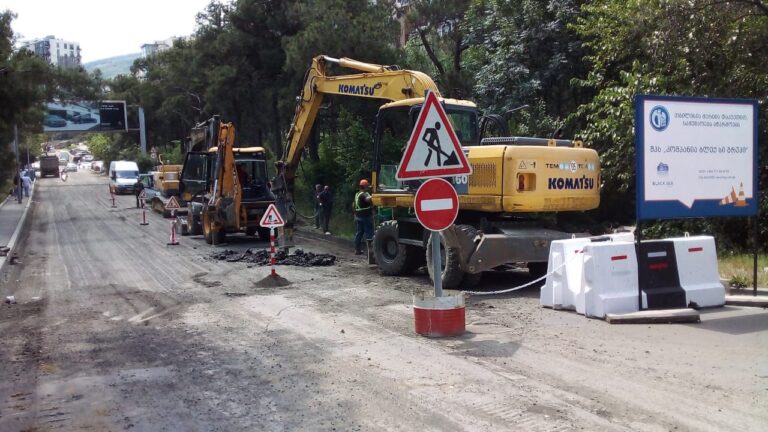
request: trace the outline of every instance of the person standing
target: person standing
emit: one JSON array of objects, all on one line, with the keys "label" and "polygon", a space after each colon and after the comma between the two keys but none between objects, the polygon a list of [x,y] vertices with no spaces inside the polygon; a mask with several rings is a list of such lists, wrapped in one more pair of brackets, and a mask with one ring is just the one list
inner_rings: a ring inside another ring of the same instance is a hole
[{"label": "person standing", "polygon": [[134,186],[134,191],[136,198],[136,207],[139,208],[143,208],[144,206],[144,200],[141,200],[140,197],[141,194],[144,190],[144,185],[140,178]]},{"label": "person standing", "polygon": [[355,228],[356,230],[354,243],[355,245],[355,254],[359,255],[363,254],[362,245],[363,236],[367,240],[372,239],[373,235],[372,204],[372,200],[371,196],[368,192],[369,182],[365,178],[359,181],[359,191],[355,194],[353,205],[355,221]]},{"label": "person standing", "polygon": [[333,202],[333,196],[328,185],[326,185],[323,190],[319,195],[321,218],[321,227],[325,235],[331,235],[329,229],[329,225],[331,217]]},{"label": "person standing", "polygon": [[316,184],[314,192],[314,207],[315,213],[314,211],[315,228],[320,230],[321,226],[322,216],[320,201],[320,195],[322,191],[322,184]]},{"label": "person standing", "polygon": [[21,202],[20,187],[20,175],[17,171],[13,179],[13,195],[19,199],[19,202]]},{"label": "person standing", "polygon": [[22,175],[21,178],[21,183],[25,197],[29,197],[30,195],[30,191],[32,183],[31,179],[26,175]]}]

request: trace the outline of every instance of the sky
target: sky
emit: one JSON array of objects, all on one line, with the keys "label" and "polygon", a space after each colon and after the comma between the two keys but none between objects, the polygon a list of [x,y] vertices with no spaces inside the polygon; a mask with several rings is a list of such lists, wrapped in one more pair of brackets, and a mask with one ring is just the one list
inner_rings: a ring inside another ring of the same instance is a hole
[{"label": "sky", "polygon": [[166,39],[172,36],[185,36],[193,33],[195,29],[195,15],[205,9],[210,0],[78,0],[72,1],[50,0],[0,0],[0,11],[10,10],[18,15],[12,22],[12,30],[23,40],[41,38],[48,35],[80,44],[83,63],[115,56],[140,52],[142,44]]}]

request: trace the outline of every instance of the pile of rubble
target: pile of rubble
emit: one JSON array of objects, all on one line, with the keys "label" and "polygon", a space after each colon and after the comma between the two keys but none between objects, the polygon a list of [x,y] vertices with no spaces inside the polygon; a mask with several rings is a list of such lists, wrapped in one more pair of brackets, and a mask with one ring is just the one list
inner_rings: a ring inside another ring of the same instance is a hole
[{"label": "pile of rubble", "polygon": [[[281,251],[276,252],[275,256],[276,264],[283,265],[289,265],[305,267],[320,266],[330,266],[334,264],[336,260],[336,256],[329,254],[317,254],[297,249],[291,255]],[[256,265],[270,265],[270,254],[268,250],[264,249],[255,250],[250,248],[243,252],[239,252],[227,249],[221,251],[213,252],[210,256],[211,259],[220,261],[233,262],[243,262]]]}]

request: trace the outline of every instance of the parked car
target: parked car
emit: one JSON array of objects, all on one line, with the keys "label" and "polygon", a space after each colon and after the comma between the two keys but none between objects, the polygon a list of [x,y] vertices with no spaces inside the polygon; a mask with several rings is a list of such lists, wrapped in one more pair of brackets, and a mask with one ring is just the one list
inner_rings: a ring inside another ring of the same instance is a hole
[{"label": "parked car", "polygon": [[76,172],[78,168],[77,169],[77,164],[76,164],[72,162],[68,162],[66,166],[66,170],[70,172]]},{"label": "parked car", "polygon": [[94,158],[93,156],[89,154],[85,154],[82,158],[82,160],[86,162],[90,162],[94,160]]},{"label": "parked car", "polygon": [[50,127],[66,127],[68,122],[60,117],[53,115],[46,115],[44,119],[44,125]]},{"label": "parked car", "polygon": [[103,171],[103,161],[93,161],[91,164],[91,170],[95,172],[99,172],[99,173]]},{"label": "parked car", "polygon": [[92,117],[90,113],[83,113],[81,114],[76,114],[73,118],[73,122],[78,124],[85,123],[96,123],[97,121],[96,119]]}]

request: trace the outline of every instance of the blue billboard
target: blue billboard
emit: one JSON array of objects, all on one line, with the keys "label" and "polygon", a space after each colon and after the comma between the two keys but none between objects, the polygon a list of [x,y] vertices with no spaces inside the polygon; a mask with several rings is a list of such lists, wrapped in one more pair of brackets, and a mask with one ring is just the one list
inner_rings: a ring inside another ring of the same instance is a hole
[{"label": "blue billboard", "polygon": [[758,104],[755,100],[701,98],[672,96],[638,95],[635,100],[636,160],[636,200],[638,220],[724,216],[752,216],[758,214]]}]

